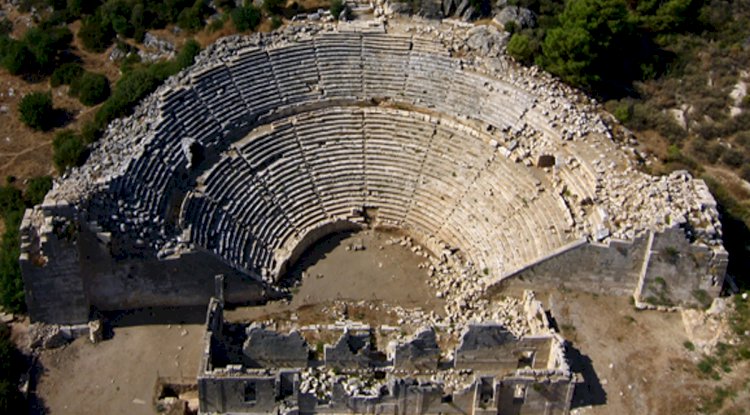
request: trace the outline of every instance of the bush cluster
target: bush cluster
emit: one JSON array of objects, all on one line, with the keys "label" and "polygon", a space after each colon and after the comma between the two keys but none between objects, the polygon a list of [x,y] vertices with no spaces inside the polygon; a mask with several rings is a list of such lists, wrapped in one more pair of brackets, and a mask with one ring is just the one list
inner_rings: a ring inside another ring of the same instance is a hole
[{"label": "bush cluster", "polygon": [[72,38],[72,33],[65,27],[48,27],[44,24],[28,29],[21,40],[12,39],[8,34],[0,34],[0,65],[14,75],[20,75],[47,74],[51,73],[61,60],[64,51],[68,48]]},{"label": "bush cluster", "polygon": [[52,128],[54,124],[54,112],[52,100],[50,93],[33,92],[24,96],[21,100],[18,107],[20,119],[25,124],[33,129],[46,131]]},{"label": "bush cluster", "polygon": [[19,228],[25,208],[40,204],[52,184],[51,178],[45,176],[31,179],[28,184],[26,192],[22,192],[15,187],[10,185],[0,186],[0,217],[2,217],[5,228],[0,245],[0,304],[7,310],[17,313],[25,310],[24,294],[19,262],[20,249]]},{"label": "bush cluster", "polygon": [[244,32],[253,30],[260,24],[262,17],[261,10],[256,7],[251,3],[250,3],[242,7],[235,8],[231,13],[231,17],[236,29],[241,32]]},{"label": "bush cluster", "polygon": [[50,81],[51,86],[70,85],[70,95],[78,98],[81,103],[88,106],[92,106],[100,103],[107,99],[110,93],[110,85],[108,80],[105,75],[85,71],[78,63],[67,63],[62,65],[53,72]]},{"label": "bush cluster", "polygon": [[83,17],[81,29],[77,35],[86,49],[95,52],[102,52],[110,46],[116,36],[133,39],[141,43],[147,30],[164,28],[168,24],[174,24],[187,31],[197,31],[203,27],[205,19],[211,11],[206,0],[108,0],[95,7],[88,7],[77,9],[66,6],[65,10],[73,18]]}]

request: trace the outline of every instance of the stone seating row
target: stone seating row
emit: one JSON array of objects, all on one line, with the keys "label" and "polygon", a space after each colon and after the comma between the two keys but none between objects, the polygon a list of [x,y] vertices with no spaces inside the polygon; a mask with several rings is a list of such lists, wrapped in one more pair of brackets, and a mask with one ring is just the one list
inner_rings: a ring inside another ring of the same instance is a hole
[{"label": "stone seating row", "polygon": [[[284,120],[253,133],[233,145],[239,155],[229,153],[199,180],[196,196],[211,202],[200,204],[201,209],[218,209],[222,222],[193,223],[194,241],[229,261],[254,270],[271,269],[278,261],[274,253],[291,238],[300,238],[305,232],[330,219],[341,218],[364,206],[378,207],[378,220],[418,231],[421,235],[435,235],[458,247],[495,247],[482,256],[482,264],[519,266],[562,245],[566,241],[563,207],[554,192],[538,193],[536,180],[525,168],[492,151],[485,137],[456,123],[405,111],[380,108],[332,108],[299,115],[295,120]],[[184,223],[207,218],[190,211],[192,203],[182,215]],[[239,252],[237,246],[253,246],[254,254]],[[219,237],[219,231],[232,234]],[[243,238],[252,238],[250,245]]]}]

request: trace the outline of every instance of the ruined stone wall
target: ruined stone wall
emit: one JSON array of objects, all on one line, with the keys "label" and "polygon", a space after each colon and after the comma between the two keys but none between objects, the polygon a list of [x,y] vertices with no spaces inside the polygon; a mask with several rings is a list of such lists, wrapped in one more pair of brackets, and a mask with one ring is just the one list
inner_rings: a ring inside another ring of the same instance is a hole
[{"label": "ruined stone wall", "polygon": [[[32,321],[42,321],[51,323],[66,324],[86,323],[89,317],[89,303],[80,274],[80,258],[78,250],[78,238],[74,222],[65,218],[73,216],[73,209],[67,205],[47,207],[47,215],[41,215],[39,211],[29,210],[25,212],[21,227],[21,255],[19,259],[23,278],[27,307]],[[40,221],[44,223],[31,224]]]},{"label": "ruined stone wall", "polygon": [[720,292],[726,271],[728,257],[726,251],[701,244],[690,243],[689,232],[677,225],[662,232],[656,232],[628,241],[611,240],[608,245],[579,241],[561,249],[536,263],[497,279],[489,290],[499,290],[507,278],[517,278],[534,285],[552,288],[565,288],[610,295],[634,295],[637,300],[656,306],[669,306],[706,307]]},{"label": "ruined stone wall", "polygon": [[550,351],[551,341],[548,335],[544,337],[526,337],[519,339],[514,339],[504,344],[494,345],[490,348],[466,351],[457,350],[455,360],[455,368],[460,369],[472,369],[480,372],[487,371],[511,372],[519,367],[519,363],[528,354],[533,357],[533,364],[532,368],[546,369]]},{"label": "ruined stone wall", "polygon": [[527,377],[518,376],[504,379],[496,384],[497,407],[493,414],[502,415],[533,414],[560,415],[569,414],[569,407],[566,403],[571,402],[575,385],[563,379],[551,379],[547,382],[540,382],[531,376]]},{"label": "ruined stone wall", "polygon": [[722,250],[718,251],[701,244],[690,244],[681,229],[674,229],[654,234],[653,241],[648,254],[648,263],[643,273],[641,282],[635,294],[637,300],[653,305],[670,307],[671,306],[708,307],[721,290],[728,260],[728,254]]},{"label": "ruined stone wall", "polygon": [[[214,275],[225,274],[225,298],[228,303],[252,303],[267,299],[271,294],[262,283],[219,261],[215,256],[198,251],[186,253],[179,257],[160,259],[148,255],[119,258],[112,255],[110,243],[79,222],[75,209],[64,205],[27,210],[21,227],[22,243],[20,262],[30,316],[35,321],[63,324],[83,323],[87,321],[91,310],[107,311],[166,306],[204,306],[215,292]],[[33,221],[41,221],[45,224],[31,226]]]},{"label": "ruined stone wall", "polygon": [[220,377],[198,377],[198,387],[200,396],[205,397],[200,400],[200,413],[230,413],[263,414],[272,413],[276,403],[276,379],[272,376],[265,376],[236,374],[236,376]]},{"label": "ruined stone wall", "polygon": [[640,237],[631,242],[626,241],[612,240],[607,244],[590,243],[584,240],[573,243],[531,265],[497,279],[490,289],[495,290],[500,289],[504,280],[511,278],[516,278],[536,286],[555,288],[566,288],[602,294],[631,295],[636,288],[646,249],[646,237]]},{"label": "ruined stone wall", "polygon": [[260,301],[266,298],[266,292],[263,284],[256,280],[219,261],[216,257],[199,251],[187,253],[175,258],[158,259],[152,256],[119,258],[113,258],[108,246],[97,239],[94,233],[85,230],[79,233],[79,248],[81,257],[86,258],[86,264],[80,270],[90,304],[100,310],[116,310],[156,306],[203,306],[214,293],[214,275],[223,274],[225,278],[225,300],[229,303],[248,303]]}]

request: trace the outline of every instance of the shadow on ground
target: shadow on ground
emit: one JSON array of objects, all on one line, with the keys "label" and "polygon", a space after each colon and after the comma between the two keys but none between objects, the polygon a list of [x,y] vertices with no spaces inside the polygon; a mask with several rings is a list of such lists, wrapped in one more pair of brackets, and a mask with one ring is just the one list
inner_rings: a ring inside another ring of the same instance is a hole
[{"label": "shadow on ground", "polygon": [[44,401],[36,392],[39,381],[44,374],[46,370],[42,365],[38,358],[30,358],[28,377],[29,375],[27,400],[28,408],[28,413],[32,415],[42,415],[50,412]]},{"label": "shadow on ground", "polygon": [[575,347],[568,345],[567,348],[571,371],[578,374],[582,377],[582,382],[576,385],[571,405],[571,409],[589,406],[604,405],[607,401],[606,392],[603,388],[599,378],[594,369],[591,359]]},{"label": "shadow on ground", "polygon": [[301,276],[303,271],[313,266],[323,259],[346,239],[358,231],[353,230],[343,231],[332,234],[325,237],[313,244],[300,256],[299,260],[292,265],[287,273],[282,278],[281,285],[289,287],[294,285],[301,280]]},{"label": "shadow on ground", "polygon": [[183,307],[154,307],[114,311],[101,312],[102,317],[106,322],[109,328],[148,325],[179,324],[204,324],[206,316],[206,306],[185,306]]}]

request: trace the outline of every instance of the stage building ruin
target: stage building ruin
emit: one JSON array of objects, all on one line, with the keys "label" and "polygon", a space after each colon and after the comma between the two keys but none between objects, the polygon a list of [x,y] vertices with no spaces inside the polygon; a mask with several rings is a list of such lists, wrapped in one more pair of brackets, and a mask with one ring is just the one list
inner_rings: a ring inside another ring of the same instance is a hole
[{"label": "stage building ruin", "polygon": [[[459,342],[452,350],[438,346],[438,337],[446,337],[445,329],[427,326],[404,338],[381,345],[380,340],[398,334],[394,327],[373,327],[350,321],[329,325],[317,325],[281,333],[260,324],[230,324],[224,322],[222,302],[214,297],[209,305],[204,342],[205,346],[198,377],[201,413],[264,414],[268,413],[295,414],[389,413],[394,414],[568,414],[577,377],[570,371],[565,355],[565,341],[551,328],[540,303],[528,292],[524,299],[527,311],[525,324],[535,327],[529,334],[517,337],[502,324],[490,322],[468,324],[458,338]],[[333,333],[338,339],[332,344],[309,345],[302,335],[321,332]]]}]

